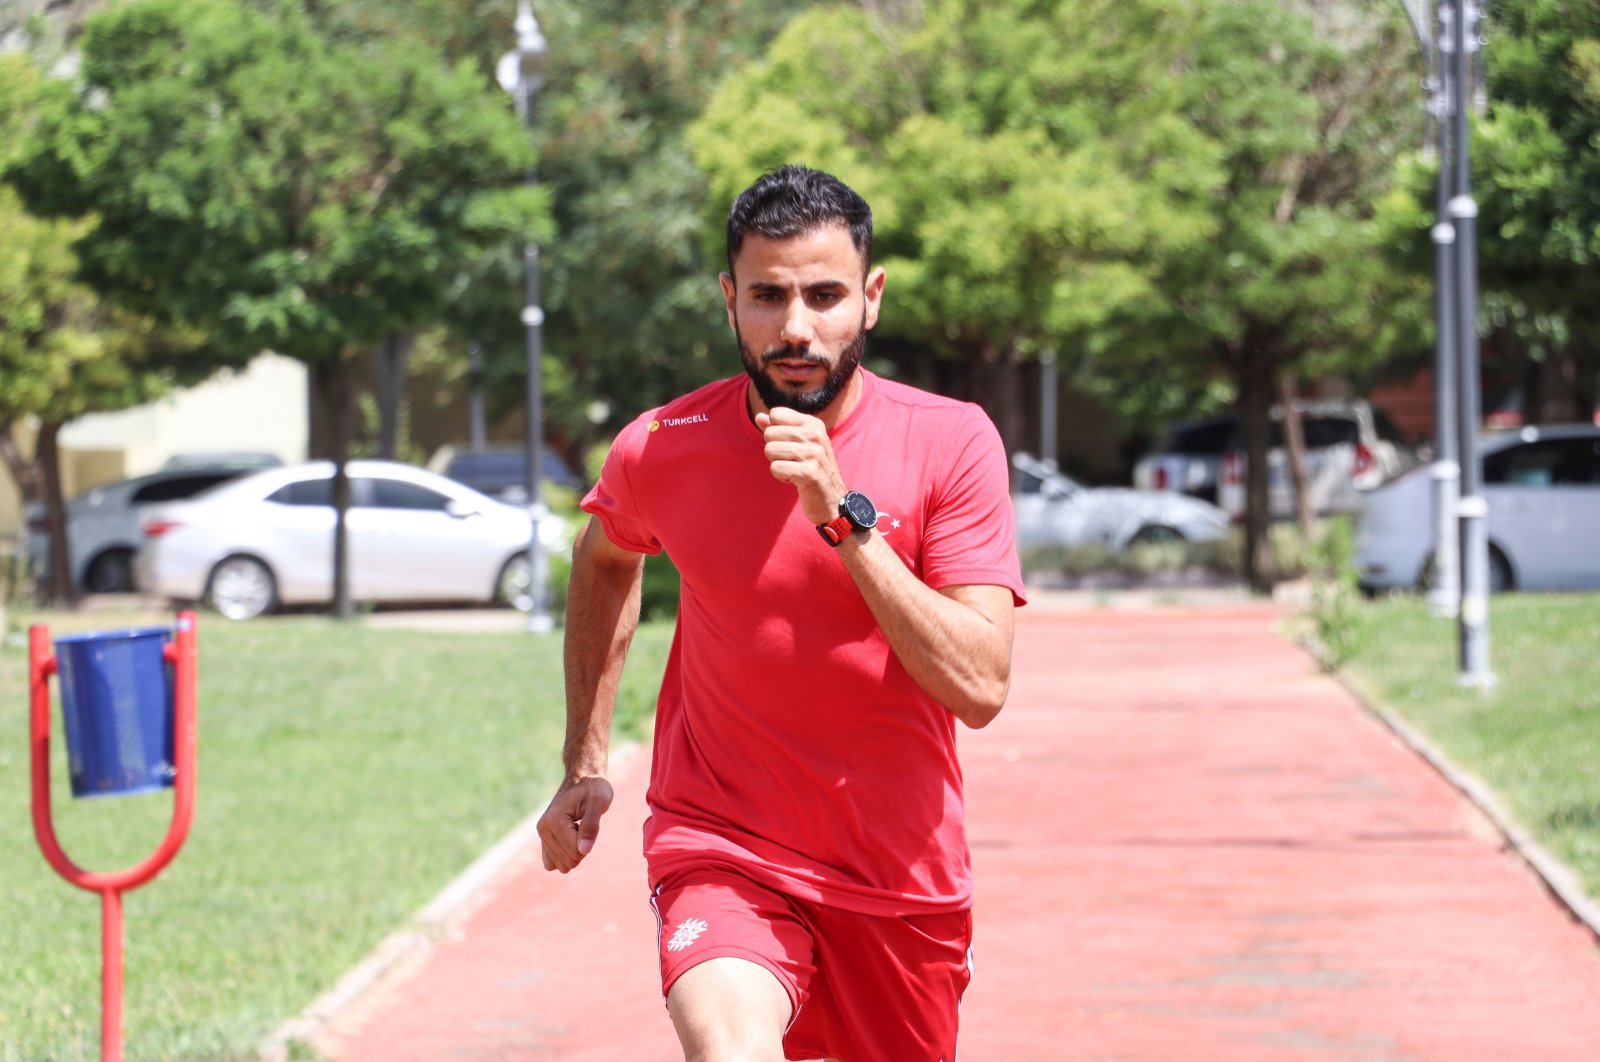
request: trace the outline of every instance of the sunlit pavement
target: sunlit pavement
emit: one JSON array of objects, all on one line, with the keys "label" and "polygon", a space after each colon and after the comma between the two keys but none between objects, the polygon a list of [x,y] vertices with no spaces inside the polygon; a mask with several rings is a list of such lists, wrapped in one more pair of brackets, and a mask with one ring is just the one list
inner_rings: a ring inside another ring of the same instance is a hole
[{"label": "sunlit pavement", "polygon": [[[1592,1059],[1600,1039],[1600,950],[1471,805],[1278,632],[1285,607],[1221,596],[1175,605],[1048,600],[1019,614],[1015,680],[1009,706],[989,729],[962,734],[977,885],[975,979],[963,1006],[962,1062],[1080,1059]],[[336,1008],[315,1041],[336,1062],[466,1059],[671,1060],[679,1057],[658,989],[639,838],[647,757],[635,754],[618,776],[618,800],[591,860],[570,876],[546,874],[526,847],[480,887],[436,939]]]}]

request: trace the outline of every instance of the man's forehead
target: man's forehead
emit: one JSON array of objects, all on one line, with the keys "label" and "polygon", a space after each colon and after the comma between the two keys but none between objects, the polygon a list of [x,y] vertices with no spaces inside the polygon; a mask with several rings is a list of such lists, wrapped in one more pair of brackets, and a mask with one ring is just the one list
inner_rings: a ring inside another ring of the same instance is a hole
[{"label": "man's forehead", "polygon": [[775,238],[756,233],[746,235],[733,261],[735,273],[742,282],[751,283],[776,280],[810,282],[825,279],[852,281],[865,274],[864,260],[854,244],[848,228],[840,223],[813,228],[790,237]]}]

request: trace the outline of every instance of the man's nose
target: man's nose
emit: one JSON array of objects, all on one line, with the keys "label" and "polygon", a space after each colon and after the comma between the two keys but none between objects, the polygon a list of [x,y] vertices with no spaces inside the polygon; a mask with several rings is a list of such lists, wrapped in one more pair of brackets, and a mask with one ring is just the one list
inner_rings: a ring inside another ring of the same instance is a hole
[{"label": "man's nose", "polygon": [[811,311],[801,297],[790,301],[785,312],[780,339],[785,344],[804,348],[809,346],[815,337]]}]

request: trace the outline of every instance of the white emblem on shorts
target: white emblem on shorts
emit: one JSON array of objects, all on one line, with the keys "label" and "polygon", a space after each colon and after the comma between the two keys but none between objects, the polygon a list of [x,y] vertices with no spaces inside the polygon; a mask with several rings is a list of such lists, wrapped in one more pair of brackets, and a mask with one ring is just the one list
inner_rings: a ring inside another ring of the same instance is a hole
[{"label": "white emblem on shorts", "polygon": [[688,919],[678,925],[673,936],[667,945],[667,949],[674,952],[681,951],[693,944],[707,929],[708,925],[705,921],[698,919]]}]

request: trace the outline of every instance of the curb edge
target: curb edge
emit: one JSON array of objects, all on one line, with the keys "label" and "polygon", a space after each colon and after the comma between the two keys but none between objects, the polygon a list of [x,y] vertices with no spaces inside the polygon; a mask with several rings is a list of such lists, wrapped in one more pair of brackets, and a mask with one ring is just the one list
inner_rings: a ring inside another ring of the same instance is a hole
[{"label": "curb edge", "polygon": [[[1534,872],[1546,889],[1600,944],[1600,906],[1589,896],[1570,867],[1535,840],[1508,811],[1490,787],[1477,776],[1460,767],[1420,731],[1413,727],[1340,667],[1322,672],[1340,685],[1374,718],[1392,732],[1405,746],[1431,766],[1448,783],[1485,815],[1515,854]],[[1321,667],[1325,655],[1313,637],[1297,639]]]},{"label": "curb edge", "polygon": [[[255,1062],[289,1062],[291,1044],[314,1044],[333,1022],[357,1003],[360,998],[406,964],[425,958],[455,919],[463,915],[510,866],[516,858],[537,843],[537,823],[543,809],[529,814],[463,870],[401,926],[382,939],[364,958],[338,978],[333,987],[321,994],[296,1015],[284,1021],[257,1046]],[[631,740],[612,752],[607,774],[615,775],[630,768],[632,760],[643,745]],[[319,1051],[313,1058],[325,1058]]]}]

